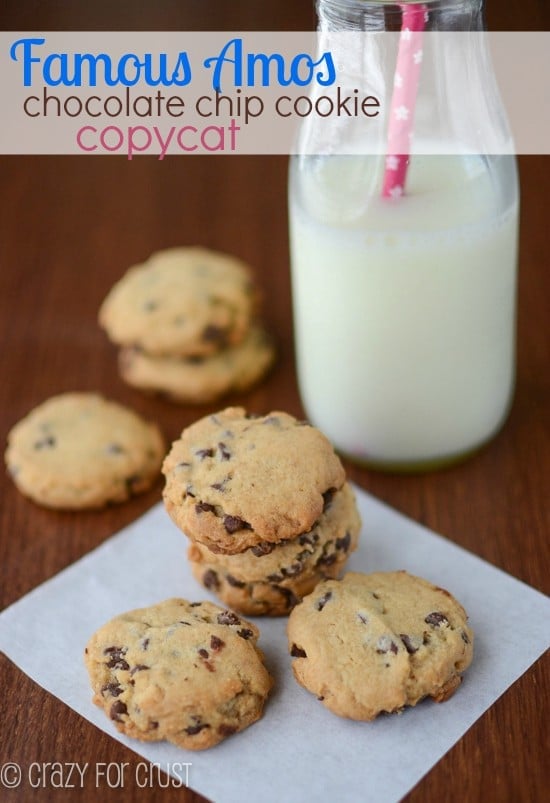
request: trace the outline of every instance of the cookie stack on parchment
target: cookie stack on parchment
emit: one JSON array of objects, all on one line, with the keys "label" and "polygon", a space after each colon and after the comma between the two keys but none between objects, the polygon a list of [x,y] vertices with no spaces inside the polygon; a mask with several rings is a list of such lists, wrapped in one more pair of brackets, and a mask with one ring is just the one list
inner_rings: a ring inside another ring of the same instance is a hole
[{"label": "cookie stack on parchment", "polygon": [[245,409],[234,407],[201,419],[185,430],[164,461],[163,469],[166,479],[164,501],[170,516],[191,541],[188,555],[195,577],[231,608],[250,615],[285,615],[323,579],[337,577],[344,566],[349,554],[356,546],[361,524],[353,492],[346,482],[344,469],[331,444],[319,430],[281,411],[260,417],[246,415]]},{"label": "cookie stack on parchment", "polygon": [[157,252],[142,264],[132,267],[110,291],[100,309],[99,320],[113,342],[120,346],[119,367],[121,375],[128,384],[149,392],[158,392],[182,403],[204,403],[212,401],[228,392],[247,389],[260,379],[271,365],[274,355],[273,343],[257,319],[258,294],[249,266],[232,256],[198,247],[180,247]]}]

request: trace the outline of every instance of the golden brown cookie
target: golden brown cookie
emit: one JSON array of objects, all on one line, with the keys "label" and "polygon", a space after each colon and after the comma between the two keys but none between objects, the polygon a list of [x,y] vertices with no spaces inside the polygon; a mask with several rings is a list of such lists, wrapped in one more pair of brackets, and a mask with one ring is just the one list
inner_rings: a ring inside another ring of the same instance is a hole
[{"label": "golden brown cookie", "polygon": [[255,625],[209,602],[191,603],[182,599],[170,599],[150,607],[131,611],[116,617],[102,627],[90,638],[85,651],[85,660],[94,693],[93,702],[104,710],[118,730],[134,738],[146,741],[167,740],[185,749],[200,750],[213,746],[228,736],[242,730],[260,718],[272,683],[256,644],[259,632]]},{"label": "golden brown cookie", "polygon": [[380,713],[399,711],[406,706],[414,706],[427,695],[439,702],[449,698],[461,682],[461,676],[471,662],[473,655],[473,634],[467,624],[467,613],[449,592],[422,579],[402,571],[370,574],[349,573],[341,580],[324,581],[292,611],[288,623],[289,653],[294,657],[293,670],[297,681],[321,700],[325,706],[338,715],[359,720],[371,720]]},{"label": "golden brown cookie", "polygon": [[158,427],[144,420],[130,409],[91,393],[65,393],[44,402],[13,427],[8,437],[8,446],[5,457],[10,474],[20,491],[38,503],[49,507],[67,509],[96,508],[112,502],[120,502],[150,487],[159,473],[165,449],[164,442]]},{"label": "golden brown cookie", "polygon": [[296,538],[276,544],[264,543],[235,555],[217,554],[197,542],[189,546],[188,555],[193,573],[197,580],[214,593],[229,607],[247,615],[285,615],[323,579],[337,577],[343,569],[349,555],[356,547],[361,525],[353,491],[347,483],[326,503],[324,511],[312,529]]},{"label": "golden brown cookie", "polygon": [[144,263],[131,268],[112,288],[100,308],[99,321],[113,342],[123,346],[138,346],[152,356],[194,356],[209,355],[242,341],[249,327],[257,302],[257,295],[248,266],[232,256],[198,247],[182,247],[156,252]]},{"label": "golden brown cookie", "polygon": [[272,341],[260,326],[254,325],[241,343],[224,349],[212,355],[196,358],[158,357],[150,355],[138,348],[123,348],[120,353],[119,366],[122,378],[130,385],[149,392],[159,392],[177,402],[196,404],[210,402],[232,391],[244,391],[261,379],[273,362],[275,352]]},{"label": "golden brown cookie", "polygon": [[310,530],[321,515],[328,495],[341,488],[345,479],[344,469],[330,442],[319,430],[281,411],[258,417],[248,416],[243,408],[234,407],[201,419],[182,432],[181,438],[175,442],[163,465],[166,482],[164,497],[166,508],[175,522],[191,539],[208,546],[211,551],[234,554],[264,542],[275,543],[293,538]]}]

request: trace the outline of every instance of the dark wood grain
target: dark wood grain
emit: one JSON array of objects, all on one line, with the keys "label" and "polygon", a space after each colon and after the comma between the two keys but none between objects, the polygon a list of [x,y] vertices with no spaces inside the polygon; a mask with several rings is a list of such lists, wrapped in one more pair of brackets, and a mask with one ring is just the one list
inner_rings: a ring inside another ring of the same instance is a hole
[{"label": "dark wood grain", "polygon": [[[265,317],[279,339],[280,359],[272,374],[256,391],[229,399],[258,412],[278,408],[302,415],[294,371],[286,214],[286,159],[278,157],[172,157],[161,163],[147,156],[130,162],[118,157],[0,157],[0,431],[2,438],[20,417],[50,394],[72,389],[98,390],[159,421],[170,440],[188,423],[218,406],[181,407],[131,391],[117,377],[114,350],[96,324],[97,309],[107,290],[126,267],[159,247],[197,242],[237,254],[254,265],[266,296]],[[390,476],[347,466],[352,478],[379,498],[543,592],[550,592],[548,485],[550,480],[550,332],[547,300],[550,296],[548,202],[550,159],[546,157],[520,158],[522,193],[517,392],[510,417],[494,441],[467,462],[444,471],[414,476]],[[453,801],[542,801],[548,798],[544,763],[548,753],[549,662],[547,656],[530,669],[465,735],[406,798],[415,803]],[[70,514],[43,510],[21,497],[6,476],[0,476],[0,608],[5,607],[128,524],[158,500],[161,484],[128,504],[93,513]],[[0,12],[2,29],[240,29],[309,29],[314,19],[310,2],[178,2],[90,3],[4,0]],[[129,762],[134,767],[140,759],[31,682],[4,657],[0,655],[0,763],[14,760],[27,767],[32,761]],[[524,0],[520,3],[489,2],[487,18],[493,29],[546,29],[550,20],[546,0]],[[198,801],[191,792],[157,787],[143,792],[131,784],[120,790],[101,789],[102,801]],[[68,800],[66,791],[34,789],[32,801]],[[1,801],[31,800],[27,791],[0,791]],[[88,800],[95,790],[71,791],[70,800]]]}]

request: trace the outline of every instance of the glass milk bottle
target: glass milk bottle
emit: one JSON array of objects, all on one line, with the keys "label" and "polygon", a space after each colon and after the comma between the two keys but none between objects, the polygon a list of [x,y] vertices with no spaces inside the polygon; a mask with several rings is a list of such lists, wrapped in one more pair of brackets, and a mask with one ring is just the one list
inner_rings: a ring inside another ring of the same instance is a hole
[{"label": "glass milk bottle", "polygon": [[[353,94],[357,88],[379,99],[385,127],[367,120],[309,117],[303,122],[297,155],[291,157],[289,195],[292,288],[298,380],[306,416],[326,433],[340,452],[368,466],[393,470],[412,470],[436,467],[458,460],[486,443],[501,427],[510,407],[514,384],[518,201],[517,165],[482,33],[482,24],[482,0],[427,0],[422,5],[368,0],[317,0],[321,46],[334,54],[341,91]],[[392,95],[404,79],[396,71],[407,14],[422,11],[423,60],[414,105],[414,147],[408,159],[404,184],[382,194],[396,158],[388,149]],[[366,41],[364,33],[341,41],[335,31],[397,31],[396,53],[388,60],[387,33]]]}]

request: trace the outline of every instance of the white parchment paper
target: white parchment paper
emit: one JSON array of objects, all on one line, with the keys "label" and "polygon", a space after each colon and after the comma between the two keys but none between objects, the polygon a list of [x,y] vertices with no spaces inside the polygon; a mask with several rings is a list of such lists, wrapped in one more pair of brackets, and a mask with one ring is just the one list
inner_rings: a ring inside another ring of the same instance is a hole
[{"label": "white parchment paper", "polygon": [[456,694],[443,705],[426,701],[400,715],[382,716],[368,724],[339,719],[293,680],[286,639],[286,618],[256,620],[261,630],[260,644],[276,684],[261,721],[205,752],[185,752],[166,743],[143,743],[120,736],[103,712],[91,703],[91,691],[82,659],[83,647],[94,630],[114,615],[132,608],[146,606],[175,595],[198,601],[210,596],[191,576],[185,557],[187,542],[159,505],[73,565],[39,587],[0,614],[0,647],[26,674],[81,715],[149,761],[157,763],[182,778],[181,762],[190,762],[188,785],[217,803],[252,800],[262,803],[320,803],[326,801],[388,803],[402,798],[490,706],[550,645],[550,599],[356,489],[364,526],[359,549],[351,558],[347,568],[357,571],[406,569],[450,590],[467,609],[475,636],[475,658]]}]

